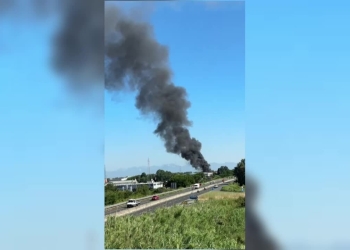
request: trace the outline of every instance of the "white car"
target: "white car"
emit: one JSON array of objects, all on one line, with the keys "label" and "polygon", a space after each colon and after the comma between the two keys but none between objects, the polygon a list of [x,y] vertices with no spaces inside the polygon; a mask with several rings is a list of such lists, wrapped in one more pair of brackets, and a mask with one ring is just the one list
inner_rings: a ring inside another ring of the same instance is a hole
[{"label": "white car", "polygon": [[127,208],[135,207],[139,205],[141,203],[137,201],[138,200],[130,199],[127,203]]}]

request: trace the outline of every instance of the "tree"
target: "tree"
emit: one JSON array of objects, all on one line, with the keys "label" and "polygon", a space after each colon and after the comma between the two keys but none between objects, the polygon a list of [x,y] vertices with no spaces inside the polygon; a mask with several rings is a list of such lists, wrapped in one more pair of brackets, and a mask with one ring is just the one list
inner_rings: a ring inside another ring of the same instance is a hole
[{"label": "tree", "polygon": [[237,178],[237,182],[238,182],[240,186],[245,185],[245,159],[242,159],[233,170],[233,175]]},{"label": "tree", "polygon": [[158,171],[157,169],[156,176],[157,181],[165,181],[165,171],[160,169]]},{"label": "tree", "polygon": [[198,172],[200,173],[197,173],[193,175],[194,183],[198,183],[203,181],[204,177],[205,177],[203,172]]},{"label": "tree", "polygon": [[146,185],[140,185],[142,186],[138,186],[136,190],[136,193],[139,194],[144,195],[148,195],[150,192],[149,187]]},{"label": "tree", "polygon": [[157,181],[164,182],[168,181],[172,178],[173,174],[173,173],[159,169],[160,170],[157,170],[155,177]]},{"label": "tree", "polygon": [[142,172],[138,180],[137,181],[141,183],[147,182],[147,175],[144,171],[143,174]]},{"label": "tree", "polygon": [[223,166],[219,167],[217,171],[218,175],[222,176],[220,177],[225,177],[230,176],[231,172],[227,166]]},{"label": "tree", "polygon": [[117,190],[115,186],[112,184],[107,184],[105,187],[105,192],[110,191],[116,191]]},{"label": "tree", "polygon": [[109,190],[105,191],[105,205],[111,205],[115,203],[116,201],[116,196],[115,192],[111,191],[112,190]]}]

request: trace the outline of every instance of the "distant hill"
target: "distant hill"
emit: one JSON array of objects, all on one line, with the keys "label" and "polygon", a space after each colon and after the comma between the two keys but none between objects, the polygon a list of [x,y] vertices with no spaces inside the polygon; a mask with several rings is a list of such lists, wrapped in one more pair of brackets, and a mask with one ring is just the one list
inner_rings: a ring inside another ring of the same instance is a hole
[{"label": "distant hill", "polygon": [[[130,176],[140,175],[144,171],[147,175],[149,170],[147,166],[141,166],[139,167],[122,168],[111,171],[106,171],[106,177],[109,178],[121,177]],[[151,173],[155,173],[157,170],[161,169],[166,171],[175,172],[194,172],[198,171],[191,166],[189,165],[184,166],[180,166],[175,164],[166,164],[168,165],[158,166],[151,166],[150,171]],[[217,170],[220,166],[226,166],[230,169],[232,169],[238,164],[231,162],[227,162],[225,163],[210,163],[211,167],[213,170]]]}]

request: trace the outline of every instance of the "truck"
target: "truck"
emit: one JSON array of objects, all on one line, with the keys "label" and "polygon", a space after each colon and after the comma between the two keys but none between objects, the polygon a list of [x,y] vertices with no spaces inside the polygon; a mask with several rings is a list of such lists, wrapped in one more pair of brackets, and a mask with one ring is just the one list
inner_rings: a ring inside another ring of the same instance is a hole
[{"label": "truck", "polygon": [[127,208],[135,207],[139,205],[140,203],[140,202],[134,199],[130,199],[127,203]]},{"label": "truck", "polygon": [[199,189],[200,185],[201,184],[196,183],[198,184],[195,184],[193,185],[194,189]]}]

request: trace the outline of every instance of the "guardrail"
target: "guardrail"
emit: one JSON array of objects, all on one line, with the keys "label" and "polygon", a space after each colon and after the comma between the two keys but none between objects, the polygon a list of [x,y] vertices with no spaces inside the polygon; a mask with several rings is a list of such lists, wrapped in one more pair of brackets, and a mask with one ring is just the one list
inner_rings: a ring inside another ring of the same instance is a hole
[{"label": "guardrail", "polygon": [[[183,192],[192,190],[192,187],[188,187],[186,188],[178,189],[171,191],[161,193],[156,195],[160,197],[169,195],[170,194],[175,194],[179,192]],[[116,208],[121,206],[125,206],[126,202],[125,200],[124,202],[118,203],[113,205],[105,206],[105,213]],[[213,183],[213,184],[222,182],[222,179],[229,179],[230,181],[234,180],[234,177],[227,177],[225,178],[213,180],[202,184],[207,186],[211,183]],[[149,200],[155,195],[151,195],[149,196],[148,196],[136,199],[137,200],[141,202],[141,201],[145,200]]]},{"label": "guardrail", "polygon": [[[148,196],[139,198],[129,198],[131,199],[135,199],[139,201],[146,200],[147,200],[151,199],[154,195],[163,196],[167,195],[168,194],[184,191],[187,189],[189,189],[192,187],[188,187],[186,188],[181,188],[174,190],[161,193]],[[105,210],[106,210],[121,206],[121,205],[125,205],[127,201],[125,201],[123,202],[107,206],[105,206]]]},{"label": "guardrail", "polygon": [[[169,201],[180,197],[192,194],[192,189],[188,191],[190,192],[185,192],[180,194],[165,198],[165,199],[160,200],[150,203],[141,205],[135,208],[131,209],[125,210],[121,212],[108,215],[105,215],[105,222],[107,219],[106,217],[113,216],[118,217],[133,213],[138,211],[141,210]],[[210,184],[206,186],[208,187],[212,187],[216,184],[223,181],[217,181],[212,184]],[[223,182],[225,183],[234,181],[236,179],[227,179]]]}]

